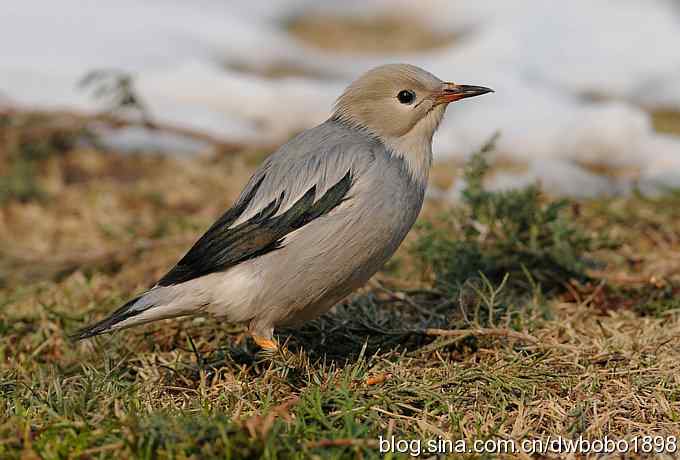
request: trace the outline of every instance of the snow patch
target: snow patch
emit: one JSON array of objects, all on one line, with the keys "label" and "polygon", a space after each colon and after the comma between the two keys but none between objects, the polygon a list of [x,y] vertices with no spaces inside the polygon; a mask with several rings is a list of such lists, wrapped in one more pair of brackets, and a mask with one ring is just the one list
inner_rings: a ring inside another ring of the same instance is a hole
[{"label": "snow patch", "polygon": [[[538,180],[558,193],[588,195],[618,193],[629,188],[584,169],[581,164],[640,168],[639,184],[648,190],[680,185],[680,139],[653,132],[648,114],[641,107],[680,110],[680,7],[671,0],[573,0],[556,4],[539,0],[455,2],[444,0],[403,0],[347,1],[277,0],[269,2],[202,0],[191,2],[172,0],[97,2],[74,0],[47,2],[36,0],[5,0],[0,20],[4,40],[0,40],[0,96],[20,104],[94,111],[100,106],[75,86],[87,71],[100,68],[118,69],[134,74],[137,89],[157,122],[184,125],[235,142],[279,142],[295,132],[315,125],[327,118],[334,100],[350,80],[372,66],[390,62],[409,62],[420,65],[444,79],[493,87],[496,94],[452,105],[434,141],[435,159],[467,156],[498,130],[502,134],[497,147],[506,156],[531,164],[526,176],[499,178],[500,185]],[[298,42],[286,33],[284,23],[292,16],[318,10],[347,15],[400,15],[417,18],[440,31],[462,33],[462,38],[447,48],[399,55],[356,55],[330,54]],[[299,77],[269,78],[234,69],[265,69],[274,64],[310,70]],[[135,142],[150,143],[148,135],[128,133],[116,141],[133,149]],[[165,149],[188,148],[181,140],[158,140],[156,146]]]}]

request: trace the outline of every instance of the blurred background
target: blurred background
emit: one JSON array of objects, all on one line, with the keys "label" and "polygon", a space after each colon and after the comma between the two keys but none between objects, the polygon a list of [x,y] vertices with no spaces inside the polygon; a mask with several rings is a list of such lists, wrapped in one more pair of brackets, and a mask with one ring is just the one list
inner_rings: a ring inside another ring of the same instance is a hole
[{"label": "blurred background", "polygon": [[103,2],[22,0],[4,2],[0,16],[0,269],[0,285],[29,280],[57,280],[79,271],[113,274],[127,292],[146,285],[165,271],[198,234],[231,204],[261,160],[292,136],[327,119],[335,99],[349,82],[368,69],[384,63],[405,62],[419,65],[446,80],[495,88],[496,94],[451,105],[434,142],[435,159],[424,217],[442,204],[457,203],[466,185],[462,174],[466,160],[497,133],[484,186],[493,191],[538,184],[550,196],[583,199],[662,195],[680,185],[680,0],[574,0],[557,5],[539,0],[469,2],[437,0],[312,1],[164,0]]},{"label": "blurred background", "polygon": [[[405,439],[552,438],[619,439],[660,434],[677,436],[680,415],[680,0],[346,0],[322,1],[302,0],[0,0],[0,458],[258,458],[359,458],[377,458],[377,437],[394,434]],[[292,352],[282,361],[260,361],[244,327],[201,317],[165,321],[74,344],[67,334],[104,317],[157,281],[234,201],[258,165],[288,138],[327,119],[335,99],[352,79],[376,65],[395,62],[414,63],[449,81],[495,88],[496,93],[451,104],[433,145],[435,158],[426,201],[418,222],[393,258],[364,288],[299,331],[276,331]]]},{"label": "blurred background", "polygon": [[508,188],[538,181],[551,194],[584,197],[625,194],[636,188],[649,194],[680,185],[680,4],[675,0],[575,0],[557,3],[538,0],[499,1],[393,0],[319,2],[304,0],[247,1],[203,0],[191,2],[167,0],[100,2],[69,0],[45,3],[37,0],[5,1],[0,16],[0,105],[5,109],[34,108],[91,114],[111,113],[128,121],[102,119],[94,129],[101,145],[127,152],[153,151],[181,155],[205,151],[220,143],[245,146],[275,146],[297,132],[323,121],[345,85],[364,70],[388,62],[409,62],[423,67],[445,80],[494,87],[496,95],[451,106],[433,145],[438,168],[431,194],[455,200],[462,185],[456,179],[456,167],[495,132],[500,132],[489,188]]}]

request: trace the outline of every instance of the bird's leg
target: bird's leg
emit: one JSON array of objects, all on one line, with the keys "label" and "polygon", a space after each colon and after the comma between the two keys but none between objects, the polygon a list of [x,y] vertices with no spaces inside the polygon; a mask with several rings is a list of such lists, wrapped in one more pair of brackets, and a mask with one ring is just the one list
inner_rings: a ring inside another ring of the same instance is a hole
[{"label": "bird's leg", "polygon": [[260,336],[256,335],[252,335],[255,342],[259,347],[265,350],[276,351],[278,348],[278,344],[275,340]]},{"label": "bird's leg", "polygon": [[263,327],[259,325],[252,321],[249,327],[250,334],[257,345],[264,350],[269,351],[274,351],[278,350],[279,346],[277,342],[273,338],[273,327]]}]

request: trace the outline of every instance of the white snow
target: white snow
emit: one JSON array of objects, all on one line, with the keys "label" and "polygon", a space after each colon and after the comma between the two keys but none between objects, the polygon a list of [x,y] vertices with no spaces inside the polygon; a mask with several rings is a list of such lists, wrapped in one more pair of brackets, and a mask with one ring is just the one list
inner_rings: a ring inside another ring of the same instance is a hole
[{"label": "white snow", "polygon": [[[447,80],[494,87],[497,93],[452,105],[434,144],[436,158],[467,156],[496,131],[502,132],[497,148],[506,156],[529,163],[529,172],[520,178],[499,174],[496,185],[500,187],[536,180],[557,193],[583,195],[626,192],[629,184],[615,183],[583,168],[583,164],[639,169],[639,186],[651,192],[661,187],[680,186],[680,138],[654,133],[647,110],[657,108],[680,110],[680,3],[676,0],[571,0],[565,3],[534,0],[457,2],[445,0],[360,0],[317,2],[306,0],[247,1],[243,0],[163,0],[100,2],[84,0],[5,0],[0,10],[0,100],[46,107],[62,107],[94,111],[102,106],[75,85],[90,70],[102,68],[123,70],[135,76],[136,87],[156,120],[200,129],[229,141],[280,142],[290,134],[325,120],[335,97],[352,78],[374,65],[398,61],[418,64]],[[358,55],[325,53],[290,37],[282,26],[286,19],[313,9],[344,15],[398,14],[427,23],[434,29],[465,34],[449,47],[433,51],[395,55]],[[234,68],[265,69],[276,63],[310,70],[308,77],[266,78]],[[145,144],[150,139],[139,131],[116,140],[121,145]],[[167,138],[152,145],[172,148],[173,142]],[[192,149],[185,141],[180,148]]]}]

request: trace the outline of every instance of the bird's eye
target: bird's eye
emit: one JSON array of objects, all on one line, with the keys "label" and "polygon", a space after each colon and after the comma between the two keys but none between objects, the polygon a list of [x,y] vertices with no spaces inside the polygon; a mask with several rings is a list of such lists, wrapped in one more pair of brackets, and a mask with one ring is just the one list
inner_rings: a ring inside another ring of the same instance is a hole
[{"label": "bird's eye", "polygon": [[397,98],[401,104],[411,104],[415,101],[416,97],[416,93],[410,90],[402,90],[398,93]]}]

